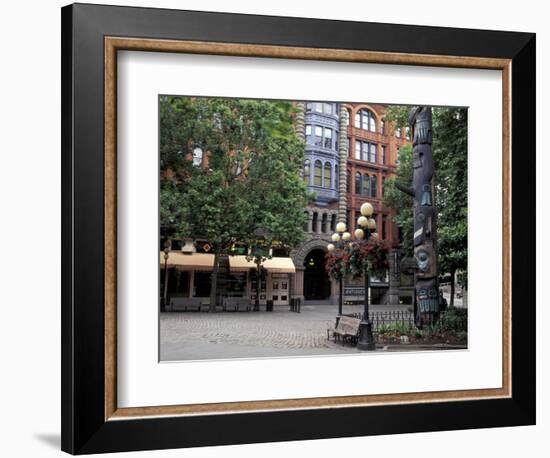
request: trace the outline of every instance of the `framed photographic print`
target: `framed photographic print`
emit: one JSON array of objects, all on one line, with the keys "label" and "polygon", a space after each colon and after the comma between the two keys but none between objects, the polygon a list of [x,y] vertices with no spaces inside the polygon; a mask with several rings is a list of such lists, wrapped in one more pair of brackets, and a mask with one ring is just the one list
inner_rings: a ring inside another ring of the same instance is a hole
[{"label": "framed photographic print", "polygon": [[490,31],[77,4],[62,8],[62,280],[62,449],[77,454],[535,424],[535,35],[528,33]]}]

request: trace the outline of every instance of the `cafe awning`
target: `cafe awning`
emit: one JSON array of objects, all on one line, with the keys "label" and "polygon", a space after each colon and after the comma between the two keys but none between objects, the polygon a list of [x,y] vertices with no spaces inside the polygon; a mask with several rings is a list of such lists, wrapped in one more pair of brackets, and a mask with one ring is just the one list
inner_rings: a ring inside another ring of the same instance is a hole
[{"label": "cafe awning", "polygon": [[[274,257],[274,258],[265,260],[262,264],[262,267],[271,272],[284,273],[295,273],[295,267],[291,258],[285,257]],[[230,270],[235,272],[238,271],[246,271],[250,269],[256,269],[256,264],[252,261],[247,261],[246,256],[229,256]]]},{"label": "cafe awning", "polygon": [[[176,251],[170,251],[168,259],[168,267],[175,267],[181,270],[190,271],[212,271],[214,262],[214,254],[198,253],[186,254]],[[164,252],[160,251],[160,266],[164,268]]]}]

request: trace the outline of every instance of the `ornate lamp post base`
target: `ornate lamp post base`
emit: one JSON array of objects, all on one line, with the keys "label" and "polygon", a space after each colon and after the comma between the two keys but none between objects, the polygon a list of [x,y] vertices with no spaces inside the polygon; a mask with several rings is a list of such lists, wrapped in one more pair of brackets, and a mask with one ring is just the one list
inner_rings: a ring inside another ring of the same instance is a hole
[{"label": "ornate lamp post base", "polygon": [[359,325],[359,337],[358,339],[357,348],[362,351],[374,351],[376,348],[375,342],[372,331],[372,323],[369,321],[362,320]]}]

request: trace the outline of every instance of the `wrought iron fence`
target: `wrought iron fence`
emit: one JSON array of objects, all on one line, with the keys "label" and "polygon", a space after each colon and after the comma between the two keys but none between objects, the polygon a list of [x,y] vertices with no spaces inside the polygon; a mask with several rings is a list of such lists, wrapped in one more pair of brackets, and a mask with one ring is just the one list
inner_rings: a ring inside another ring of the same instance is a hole
[{"label": "wrought iron fence", "polygon": [[[386,330],[393,329],[397,331],[406,332],[410,330],[416,329],[415,322],[415,317],[413,312],[408,310],[404,311],[381,311],[369,313],[369,317],[372,324],[373,332],[378,333]],[[435,323],[425,326],[434,332],[446,330],[459,331],[467,331],[467,315],[465,311],[460,314],[445,311],[441,313],[440,319]],[[362,319],[363,313],[350,313],[345,316]]]}]

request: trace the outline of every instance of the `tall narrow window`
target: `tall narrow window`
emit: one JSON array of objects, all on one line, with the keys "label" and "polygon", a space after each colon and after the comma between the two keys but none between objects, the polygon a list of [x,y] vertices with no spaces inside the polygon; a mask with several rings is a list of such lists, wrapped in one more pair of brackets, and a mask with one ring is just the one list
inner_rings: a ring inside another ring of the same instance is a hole
[{"label": "tall narrow window", "polygon": [[317,146],[322,146],[323,136],[323,128],[319,126],[314,126],[314,144]]},{"label": "tall narrow window", "polygon": [[382,240],[385,240],[386,238],[386,218],[385,214],[382,218],[382,230],[381,232]]},{"label": "tall narrow window", "polygon": [[369,144],[365,142],[362,142],[362,148],[361,146],[362,152],[361,157],[362,155],[362,160],[367,161],[368,161],[368,147]]},{"label": "tall narrow window", "polygon": [[321,187],[322,185],[322,165],[321,161],[317,160],[316,162],[315,160],[314,173],[314,185],[317,186]]},{"label": "tall narrow window", "polygon": [[355,144],[355,159],[360,160],[361,158],[361,143],[360,141],[356,141]]},{"label": "tall narrow window", "polygon": [[358,112],[355,114],[355,118],[354,127],[357,128],[361,128],[361,114],[362,113]]},{"label": "tall narrow window", "polygon": [[361,128],[364,130],[369,130],[369,116],[367,111],[363,110],[361,112]]},{"label": "tall narrow window", "polygon": [[331,218],[330,229],[331,232],[335,232],[336,226],[336,214],[333,214]]},{"label": "tall narrow window", "polygon": [[376,132],[376,124],[374,116],[369,111],[369,130],[372,132]]},{"label": "tall narrow window", "polygon": [[381,197],[385,196],[384,195],[384,190],[386,177],[382,177],[381,193]]},{"label": "tall narrow window", "polygon": [[380,132],[381,134],[385,134],[385,124],[384,120],[381,120],[380,125]]},{"label": "tall narrow window", "polygon": [[370,183],[369,175],[364,173],[363,179],[363,185],[362,194],[368,196],[370,192],[370,187],[369,189]]},{"label": "tall narrow window", "polygon": [[324,130],[324,147],[327,148],[331,148],[332,146],[332,129],[326,128]]},{"label": "tall narrow window", "polygon": [[321,232],[326,233],[327,231],[327,227],[328,217],[326,213],[323,213],[321,221]]},{"label": "tall narrow window", "polygon": [[193,153],[192,160],[193,166],[197,166],[198,167],[202,165],[203,155],[203,149],[198,146],[197,146],[193,149]]},{"label": "tall narrow window", "polygon": [[370,192],[371,197],[376,198],[377,196],[377,178],[374,174],[371,178],[371,184],[370,188],[371,194]]},{"label": "tall narrow window", "polygon": [[349,193],[351,189],[351,174],[350,170],[347,170],[346,188],[346,192]]},{"label": "tall narrow window", "polygon": [[310,125],[306,125],[305,127],[306,143],[309,144],[313,144],[312,133],[312,126]]},{"label": "tall narrow window", "polygon": [[337,191],[339,187],[339,172],[338,165],[335,165],[334,172],[334,187]]},{"label": "tall narrow window", "polygon": [[383,164],[386,164],[386,145],[381,145],[381,161],[379,161]]},{"label": "tall narrow window", "polygon": [[351,122],[351,111],[349,110],[347,110],[347,125],[349,126]]},{"label": "tall narrow window", "polygon": [[375,163],[376,161],[376,151],[377,145],[373,143],[369,143],[369,161]]},{"label": "tall narrow window", "polygon": [[355,194],[361,194],[362,190],[362,177],[360,172],[357,172],[355,175]]},{"label": "tall narrow window", "polygon": [[309,159],[306,159],[304,162],[303,178],[307,185],[310,181],[310,174],[311,164]]},{"label": "tall narrow window", "polygon": [[312,231],[313,233],[317,233],[318,231],[318,214],[316,211],[314,214],[313,212],[312,223]]},{"label": "tall narrow window", "polygon": [[326,188],[330,188],[331,187],[332,173],[332,168],[330,163],[326,161],[324,168],[324,185],[322,185]]}]

